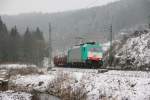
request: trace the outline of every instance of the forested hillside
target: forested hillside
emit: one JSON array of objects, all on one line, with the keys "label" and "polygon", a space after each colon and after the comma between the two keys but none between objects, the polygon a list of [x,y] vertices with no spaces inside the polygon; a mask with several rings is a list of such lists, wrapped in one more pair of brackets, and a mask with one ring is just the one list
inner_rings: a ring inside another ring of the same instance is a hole
[{"label": "forested hillside", "polygon": [[11,16],[2,16],[2,17],[7,24],[9,29],[13,26],[16,25],[20,33],[23,34],[27,26],[31,28],[31,29],[35,29],[37,26],[41,28],[44,32],[45,37],[48,37],[48,24],[50,21],[52,25],[53,43],[53,48],[55,49],[66,48],[70,47],[74,42],[75,44],[75,37],[84,37],[87,41],[92,40],[100,41],[101,42],[105,42],[109,40],[109,28],[111,22],[113,26],[113,32],[117,34],[120,30],[129,28],[138,24],[145,23],[147,23],[147,19],[150,14],[150,4],[149,0],[121,0],[117,2],[116,2],[103,6],[84,9],[73,11],[54,13],[51,14],[47,13],[45,14],[41,13],[37,13],[23,14]]},{"label": "forested hillside", "polygon": [[37,26],[36,30],[32,31],[31,31],[29,27],[27,27],[25,32],[24,35],[20,35],[16,26],[13,26],[9,31],[6,26],[0,16],[0,63],[23,63],[32,64],[41,65],[41,63],[46,55],[46,44],[44,39],[43,34],[39,28]]}]

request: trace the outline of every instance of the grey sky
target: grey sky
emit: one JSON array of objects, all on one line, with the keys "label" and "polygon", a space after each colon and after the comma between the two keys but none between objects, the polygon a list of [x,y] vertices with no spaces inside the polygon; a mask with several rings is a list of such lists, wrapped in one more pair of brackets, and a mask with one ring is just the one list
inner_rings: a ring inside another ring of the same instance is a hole
[{"label": "grey sky", "polygon": [[119,0],[0,0],[0,14],[17,14],[22,13],[37,12],[41,12],[45,13],[50,12],[57,12],[70,10],[83,8],[95,6],[102,5],[109,3],[110,2],[117,1]]}]

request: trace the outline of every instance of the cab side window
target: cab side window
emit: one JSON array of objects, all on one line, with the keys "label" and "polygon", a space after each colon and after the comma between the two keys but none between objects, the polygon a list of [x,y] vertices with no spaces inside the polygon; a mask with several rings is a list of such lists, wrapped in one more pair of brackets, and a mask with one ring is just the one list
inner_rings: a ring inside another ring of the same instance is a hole
[{"label": "cab side window", "polygon": [[85,51],[85,47],[84,46],[83,51]]}]

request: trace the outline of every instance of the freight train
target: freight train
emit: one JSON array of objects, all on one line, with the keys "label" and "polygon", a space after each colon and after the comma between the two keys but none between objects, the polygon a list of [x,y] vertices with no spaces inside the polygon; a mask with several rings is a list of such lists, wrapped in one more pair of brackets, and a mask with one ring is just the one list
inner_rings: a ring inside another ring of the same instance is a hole
[{"label": "freight train", "polygon": [[79,45],[74,46],[68,50],[67,54],[64,56],[55,56],[54,59],[54,65],[58,67],[72,67],[87,68],[100,68],[103,64],[103,54],[102,45],[98,43],[94,42],[86,42],[88,43],[84,43]]}]

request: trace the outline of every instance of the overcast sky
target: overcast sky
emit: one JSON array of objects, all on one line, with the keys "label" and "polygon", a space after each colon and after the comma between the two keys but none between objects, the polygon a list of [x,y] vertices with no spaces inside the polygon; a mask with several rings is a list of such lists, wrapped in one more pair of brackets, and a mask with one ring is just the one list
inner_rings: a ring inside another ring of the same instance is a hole
[{"label": "overcast sky", "polygon": [[13,14],[25,13],[34,12],[41,12],[45,13],[50,12],[55,12],[66,11],[76,9],[91,7],[93,6],[104,5],[110,2],[117,1],[119,0],[0,0],[0,14],[10,14],[8,15]]}]

